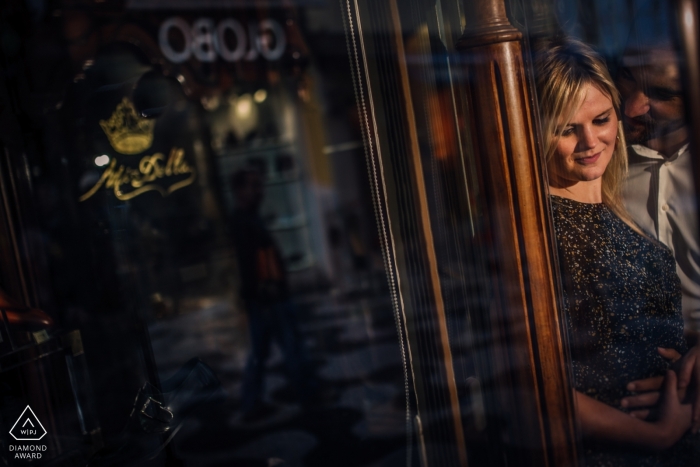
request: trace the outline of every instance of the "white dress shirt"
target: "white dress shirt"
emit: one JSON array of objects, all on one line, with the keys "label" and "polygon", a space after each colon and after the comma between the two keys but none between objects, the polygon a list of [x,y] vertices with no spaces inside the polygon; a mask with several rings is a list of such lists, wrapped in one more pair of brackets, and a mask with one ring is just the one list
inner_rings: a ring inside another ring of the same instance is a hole
[{"label": "white dress shirt", "polygon": [[643,230],[669,247],[675,256],[678,274],[681,281],[683,313],[686,329],[700,330],[700,243],[698,237],[698,222],[691,156],[686,145],[666,160],[659,152],[641,145],[634,145],[629,148],[629,174],[624,189],[624,202],[629,213]]}]

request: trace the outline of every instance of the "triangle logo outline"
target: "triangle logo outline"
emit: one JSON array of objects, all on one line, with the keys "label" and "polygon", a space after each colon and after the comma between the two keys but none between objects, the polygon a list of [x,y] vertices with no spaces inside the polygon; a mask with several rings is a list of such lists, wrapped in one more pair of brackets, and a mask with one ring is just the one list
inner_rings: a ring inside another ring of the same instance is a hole
[{"label": "triangle logo outline", "polygon": [[[27,406],[17,420],[13,425],[9,432],[17,441],[38,441],[42,439],[47,433],[46,429],[43,426],[29,405]],[[24,415],[29,411],[31,415],[40,427],[42,432],[41,436],[30,438],[18,438],[13,432],[17,426],[20,422],[20,421],[25,420],[23,425],[21,427],[25,427],[27,420],[34,428],[34,426],[29,415]]]}]

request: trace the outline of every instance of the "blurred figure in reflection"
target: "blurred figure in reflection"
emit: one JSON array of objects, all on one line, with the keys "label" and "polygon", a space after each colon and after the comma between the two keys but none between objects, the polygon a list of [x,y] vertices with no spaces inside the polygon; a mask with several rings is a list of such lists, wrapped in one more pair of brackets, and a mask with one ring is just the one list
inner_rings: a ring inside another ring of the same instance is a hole
[{"label": "blurred figure in reflection", "polygon": [[[686,336],[696,345],[682,357],[676,349],[660,349],[661,354],[669,360],[677,361],[680,369],[678,385],[681,391],[691,390],[687,396],[694,403],[692,432],[696,432],[700,426],[700,353],[696,335],[700,327],[700,238],[698,234],[698,219],[691,153],[689,149],[689,129],[686,122],[680,67],[680,50],[667,38],[660,38],[642,30],[635,32],[623,55],[617,82],[623,101],[623,124],[629,147],[629,173],[624,192],[625,204],[636,223],[653,238],[662,242],[673,252],[676,262],[676,270],[681,280],[682,304]],[[646,417],[650,411],[643,409],[657,402],[663,378],[658,377],[629,383],[638,394],[622,400],[625,406],[641,410],[638,415]]]},{"label": "blurred figure in reflection", "polygon": [[[700,458],[700,437],[690,434],[692,405],[682,403],[682,396],[677,392],[676,375],[658,352],[658,346],[686,351],[683,331],[680,284],[672,254],[664,245],[648,237],[632,220],[622,203],[622,187],[627,169],[627,154],[620,116],[620,96],[602,59],[589,46],[570,39],[558,38],[540,50],[536,59],[537,87],[544,121],[545,151],[549,176],[549,190],[565,292],[566,322],[570,337],[577,414],[584,437],[584,451],[587,466],[695,466]],[[629,381],[666,375],[660,401],[658,418],[648,421],[633,417],[618,408],[623,398],[632,394],[628,386]]]},{"label": "blurred figure in reflection", "polygon": [[279,249],[260,216],[260,209],[264,196],[263,178],[260,172],[252,168],[239,170],[232,175],[231,182],[236,204],[230,220],[230,228],[237,254],[240,278],[240,294],[248,316],[251,349],[243,377],[243,420],[249,422],[260,420],[271,414],[274,409],[263,402],[264,390],[264,370],[274,340],[284,355],[286,372],[297,392],[299,400],[305,405],[314,394],[314,379],[307,362],[303,341],[298,329],[295,304],[290,300],[285,267]]}]

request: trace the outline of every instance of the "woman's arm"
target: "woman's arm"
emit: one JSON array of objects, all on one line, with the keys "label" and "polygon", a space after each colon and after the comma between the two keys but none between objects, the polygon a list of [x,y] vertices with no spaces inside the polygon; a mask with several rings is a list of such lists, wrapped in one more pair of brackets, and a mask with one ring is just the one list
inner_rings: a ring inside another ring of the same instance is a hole
[{"label": "woman's arm", "polygon": [[658,420],[653,422],[647,422],[633,417],[619,410],[578,392],[575,393],[578,420],[580,420],[584,437],[588,437],[618,445],[629,446],[656,451],[662,451],[672,446],[687,432],[691,425],[692,409],[691,405],[682,405],[676,390],[677,379],[674,371],[668,371],[664,383],[660,405],[660,416]]}]

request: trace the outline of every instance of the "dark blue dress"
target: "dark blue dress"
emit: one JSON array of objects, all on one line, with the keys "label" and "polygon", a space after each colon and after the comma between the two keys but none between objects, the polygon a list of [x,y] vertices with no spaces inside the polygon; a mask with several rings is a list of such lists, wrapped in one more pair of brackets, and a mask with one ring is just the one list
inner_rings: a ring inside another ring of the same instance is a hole
[{"label": "dark blue dress", "polygon": [[[680,282],[675,270],[675,261],[671,252],[664,246],[635,232],[605,205],[583,203],[551,195],[554,222],[562,277],[564,282],[566,319],[570,342],[575,389],[610,406],[620,408],[620,399],[630,394],[625,387],[631,381],[664,374],[669,365],[658,353],[657,347],[673,348],[684,354],[688,349],[683,335]],[[669,451],[656,455],[634,450],[614,448],[591,442],[584,443],[586,466],[700,466],[699,437],[687,435]]]}]

